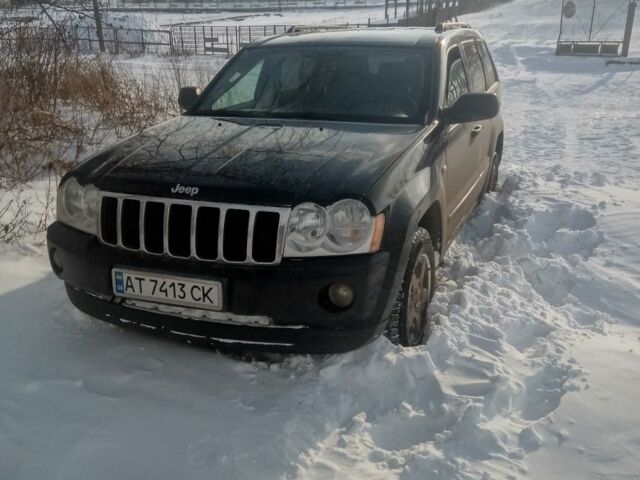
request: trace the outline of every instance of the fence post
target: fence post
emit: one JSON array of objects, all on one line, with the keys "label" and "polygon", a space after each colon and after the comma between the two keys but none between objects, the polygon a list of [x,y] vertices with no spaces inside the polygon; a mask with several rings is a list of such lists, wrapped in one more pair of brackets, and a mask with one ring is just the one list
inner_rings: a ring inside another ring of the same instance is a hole
[{"label": "fence post", "polygon": [[194,45],[196,55],[197,53],[197,43],[198,45],[197,39],[197,35],[196,28],[194,25],[193,29]]},{"label": "fence post", "polygon": [[146,49],[144,37],[144,30],[140,30],[141,34],[141,40],[143,52],[144,55],[146,53]]},{"label": "fence post", "polygon": [[119,47],[118,32],[117,28],[113,27],[113,31],[114,47],[114,52],[116,55],[119,54]]}]

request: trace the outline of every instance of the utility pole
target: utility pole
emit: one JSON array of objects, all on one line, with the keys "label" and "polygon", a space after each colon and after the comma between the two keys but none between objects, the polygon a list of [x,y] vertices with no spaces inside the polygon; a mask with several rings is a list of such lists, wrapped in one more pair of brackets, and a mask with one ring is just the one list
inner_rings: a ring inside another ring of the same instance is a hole
[{"label": "utility pole", "polygon": [[626,23],[623,42],[622,51],[622,56],[628,57],[628,55],[631,38],[634,20],[637,4],[636,0],[630,0],[629,3]]},{"label": "utility pole", "polygon": [[99,6],[99,0],[92,0],[94,17],[96,25],[96,34],[98,38],[99,48],[101,52],[106,52],[104,38],[102,27],[102,24]]},{"label": "utility pole", "polygon": [[588,40],[591,41],[592,37],[593,26],[596,9],[596,4],[597,0],[593,0],[593,6],[591,20],[589,32],[589,36]]}]

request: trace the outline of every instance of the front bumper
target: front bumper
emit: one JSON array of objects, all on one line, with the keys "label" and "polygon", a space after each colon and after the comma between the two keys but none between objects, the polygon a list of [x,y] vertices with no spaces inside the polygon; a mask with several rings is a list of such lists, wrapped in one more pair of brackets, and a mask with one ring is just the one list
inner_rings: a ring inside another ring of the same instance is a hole
[{"label": "front bumper", "polygon": [[[155,256],[106,246],[95,238],[57,222],[49,228],[47,237],[50,257],[55,253],[56,265],[52,265],[58,276],[64,280],[70,300],[77,308],[94,317],[119,325],[129,325],[227,349],[235,347],[250,350],[307,353],[328,353],[348,351],[364,345],[383,333],[390,302],[394,272],[390,272],[388,254],[383,252],[371,255],[296,260],[284,259],[280,265],[266,267],[225,265]],[[224,309],[229,316],[218,321],[192,318],[186,313],[166,313],[137,308],[125,304],[112,293],[111,271],[114,266],[153,271],[176,275],[222,280],[224,287]],[[346,310],[333,309],[325,298],[328,285],[336,282],[349,284],[355,290],[355,303]],[[234,319],[255,317],[268,318],[268,325],[248,324]]]}]

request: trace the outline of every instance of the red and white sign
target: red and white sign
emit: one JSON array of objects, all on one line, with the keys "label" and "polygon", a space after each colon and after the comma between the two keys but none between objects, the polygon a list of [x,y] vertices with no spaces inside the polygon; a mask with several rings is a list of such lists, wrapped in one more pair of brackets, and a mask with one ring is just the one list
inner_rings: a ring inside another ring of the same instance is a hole
[{"label": "red and white sign", "polygon": [[573,0],[566,0],[564,3],[563,9],[563,13],[565,17],[569,19],[573,17],[575,15],[576,11],[576,5]]}]

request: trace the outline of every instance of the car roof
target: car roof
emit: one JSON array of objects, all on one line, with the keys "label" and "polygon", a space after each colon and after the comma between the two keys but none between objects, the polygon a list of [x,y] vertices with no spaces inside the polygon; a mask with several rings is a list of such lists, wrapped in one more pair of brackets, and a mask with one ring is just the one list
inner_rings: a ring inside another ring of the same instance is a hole
[{"label": "car roof", "polygon": [[461,36],[467,38],[481,38],[477,31],[469,28],[458,28],[438,32],[432,27],[392,27],[344,28],[312,29],[308,31],[304,30],[299,32],[269,37],[259,40],[247,47],[274,46],[313,45],[367,45],[400,47],[433,46],[441,39],[449,39]]}]

